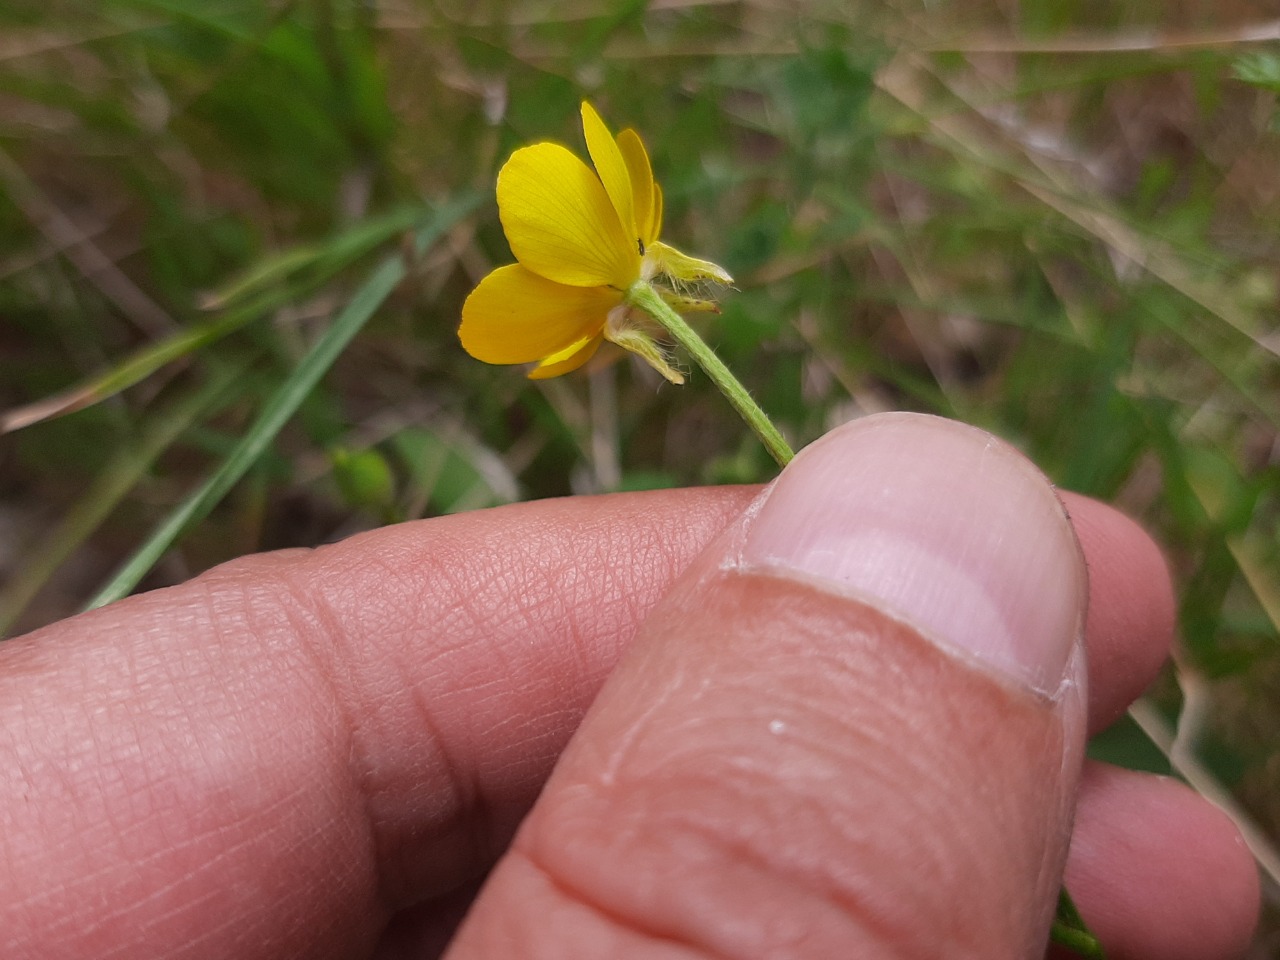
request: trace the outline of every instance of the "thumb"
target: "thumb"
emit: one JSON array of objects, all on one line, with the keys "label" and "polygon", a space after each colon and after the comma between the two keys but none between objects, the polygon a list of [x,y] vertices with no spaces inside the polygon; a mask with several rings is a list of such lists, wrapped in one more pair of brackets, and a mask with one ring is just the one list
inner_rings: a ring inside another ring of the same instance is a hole
[{"label": "thumb", "polygon": [[1043,951],[1065,855],[1084,732],[1082,629],[1086,587],[1083,563],[1066,514],[1045,479],[1015,451],[979,430],[931,417],[897,414],[857,421],[813,444],[689,571],[655,612],[603,691],[460,932],[452,957],[1028,957]]}]

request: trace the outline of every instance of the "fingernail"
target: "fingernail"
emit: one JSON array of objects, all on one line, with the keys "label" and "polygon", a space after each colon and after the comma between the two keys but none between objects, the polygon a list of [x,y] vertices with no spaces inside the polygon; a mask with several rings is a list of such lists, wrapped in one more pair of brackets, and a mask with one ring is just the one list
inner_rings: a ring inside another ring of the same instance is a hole
[{"label": "fingernail", "polygon": [[1086,582],[1082,558],[1065,511],[1045,477],[1015,449],[980,430],[956,422],[917,414],[888,414],[849,423],[806,448],[775,482],[747,531],[742,550],[742,563],[808,578],[826,589],[857,598],[911,625],[936,644],[1038,692],[1051,696],[1061,687],[1083,617]]}]

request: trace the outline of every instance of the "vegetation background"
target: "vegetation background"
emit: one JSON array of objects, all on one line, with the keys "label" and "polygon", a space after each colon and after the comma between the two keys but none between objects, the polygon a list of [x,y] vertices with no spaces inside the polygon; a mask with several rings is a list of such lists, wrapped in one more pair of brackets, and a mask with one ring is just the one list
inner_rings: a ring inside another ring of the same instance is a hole
[{"label": "vegetation background", "polygon": [[1280,286],[1280,26],[1249,3],[1083,0],[863,4],[817,0],[0,0],[0,411],[0,635],[16,633],[132,590],[171,583],[243,552],[325,542],[377,524],[536,497],[660,486],[768,480],[775,467],[701,375],[674,389],[634,362],[605,354],[585,372],[540,384],[467,358],[454,336],[463,297],[493,265],[510,261],[491,194],[497,167],[516,145],[553,138],[581,149],[576,105],[590,96],[613,126],[640,130],[667,196],[667,238],[727,266],[740,283],[702,330],[798,447],[847,418],[887,409],[929,410],[982,425],[1021,446],[1061,485],[1119,503],[1166,543],[1182,597],[1179,653],[1164,679],[1094,751],[1135,767],[1176,771],[1239,817],[1270,880],[1255,957],[1280,956],[1280,642],[1278,290]]}]

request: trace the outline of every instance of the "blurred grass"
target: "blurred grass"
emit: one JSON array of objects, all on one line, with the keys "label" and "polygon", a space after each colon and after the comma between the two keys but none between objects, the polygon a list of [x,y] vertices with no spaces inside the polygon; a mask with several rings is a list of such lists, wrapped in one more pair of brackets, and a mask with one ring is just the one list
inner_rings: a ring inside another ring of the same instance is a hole
[{"label": "blurred grass", "polygon": [[[797,446],[849,417],[900,407],[963,417],[1019,443],[1059,484],[1120,503],[1167,543],[1182,599],[1179,658],[1148,702],[1232,795],[1267,837],[1280,836],[1280,694],[1276,314],[1280,244],[1280,28],[1248,5],[1102,4],[1066,0],[940,5],[708,0],[525,2],[104,0],[94,5],[7,0],[0,8],[0,409],[17,410],[0,442],[0,631],[17,632],[79,609],[187,498],[216,490],[160,558],[134,569],[145,588],[175,581],[241,552],[329,540],[383,522],[564,493],[768,479],[772,464],[701,377],[679,390],[610,355],[585,374],[537,384],[466,358],[454,337],[462,297],[492,265],[510,261],[490,196],[498,165],[518,144],[553,137],[580,149],[576,103],[590,96],[615,127],[635,126],[646,139],[667,196],[667,235],[680,247],[725,264],[741,284],[703,331]],[[398,274],[312,390],[297,390],[287,411],[272,405],[381,264]],[[485,201],[426,247],[412,241],[424,217],[477,192]],[[1132,724],[1096,748],[1133,766],[1153,766],[1151,746]],[[1274,914],[1257,938],[1257,957],[1280,953]],[[268,408],[281,413],[261,447],[246,442]]]}]

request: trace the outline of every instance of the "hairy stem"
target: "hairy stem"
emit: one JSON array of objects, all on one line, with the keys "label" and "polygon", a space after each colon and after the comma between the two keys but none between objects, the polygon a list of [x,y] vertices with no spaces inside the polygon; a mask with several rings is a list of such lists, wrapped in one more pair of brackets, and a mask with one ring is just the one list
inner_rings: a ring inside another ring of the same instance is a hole
[{"label": "hairy stem", "polygon": [[759,439],[778,464],[784,468],[795,454],[772,422],[733,374],[684,319],[667,304],[647,281],[639,280],[628,289],[625,298],[627,303],[645,312],[664,328],[710,378]]}]

